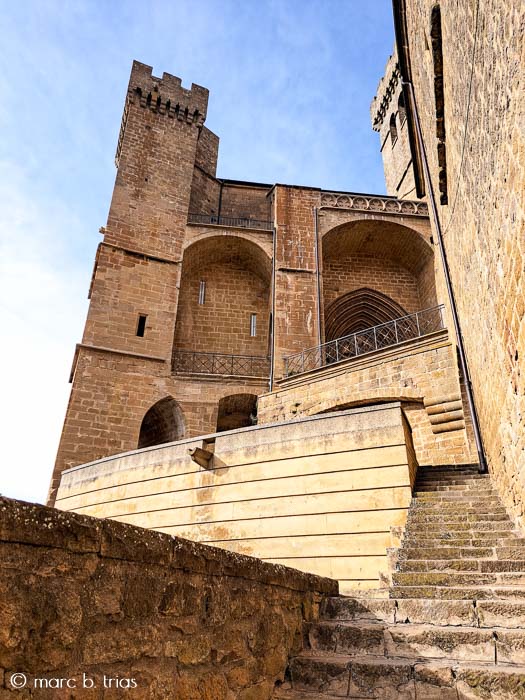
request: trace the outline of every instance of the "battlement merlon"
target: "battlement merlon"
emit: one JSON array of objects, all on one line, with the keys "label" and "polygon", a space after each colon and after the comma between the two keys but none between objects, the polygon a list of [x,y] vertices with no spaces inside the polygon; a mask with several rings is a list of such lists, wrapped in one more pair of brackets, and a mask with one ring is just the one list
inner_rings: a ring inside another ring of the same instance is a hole
[{"label": "battlement merlon", "polygon": [[184,118],[188,121],[192,121],[199,126],[203,125],[206,117],[209,93],[208,89],[193,83],[190,89],[183,88],[181,78],[164,72],[161,78],[153,76],[151,67],[137,61],[133,61],[128,89],[128,97],[140,99],[141,106],[147,107],[180,119]]},{"label": "battlement merlon", "polygon": [[397,54],[395,51],[388,59],[383,76],[380,80],[377,88],[376,95],[372,101],[370,111],[372,126],[375,131],[380,131],[383,122],[389,110],[389,106],[395,94],[400,88],[401,75],[399,67]]},{"label": "battlement merlon", "polygon": [[160,115],[194,125],[201,131],[206,118],[209,93],[208,89],[193,83],[190,89],[183,88],[181,78],[164,72],[161,79],[152,74],[152,67],[134,60],[132,66],[121,124],[115,159],[115,163],[118,169],[124,134],[127,122],[130,104],[137,104],[144,109],[148,109]]}]

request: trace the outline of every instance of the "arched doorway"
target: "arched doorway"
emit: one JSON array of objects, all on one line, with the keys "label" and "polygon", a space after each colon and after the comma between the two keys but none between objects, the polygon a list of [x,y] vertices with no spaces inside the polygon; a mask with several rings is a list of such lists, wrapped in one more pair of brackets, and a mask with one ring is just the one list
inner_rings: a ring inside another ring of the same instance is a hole
[{"label": "arched doorway", "polygon": [[179,440],[183,438],[185,433],[184,422],[182,411],[178,403],[171,397],[165,397],[156,403],[148,410],[143,419],[141,425],[138,443],[138,449]]},{"label": "arched doorway", "polygon": [[395,301],[386,295],[373,289],[363,288],[344,294],[336,299],[325,309],[325,330],[326,342],[334,340],[357,332],[407,315],[405,309]]},{"label": "arched doorway", "polygon": [[257,395],[249,394],[236,394],[221,398],[219,402],[217,422],[217,432],[252,426],[256,422],[257,406]]}]

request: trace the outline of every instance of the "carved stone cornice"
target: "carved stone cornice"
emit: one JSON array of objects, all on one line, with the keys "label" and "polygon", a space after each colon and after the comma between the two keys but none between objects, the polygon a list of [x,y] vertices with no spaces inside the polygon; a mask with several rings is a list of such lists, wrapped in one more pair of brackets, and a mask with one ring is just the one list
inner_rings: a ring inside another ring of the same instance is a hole
[{"label": "carved stone cornice", "polygon": [[404,200],[400,200],[387,197],[375,196],[369,196],[358,194],[323,192],[321,195],[321,206],[324,207],[355,210],[376,213],[396,214],[425,217],[428,217],[428,207],[426,203],[421,201]]}]

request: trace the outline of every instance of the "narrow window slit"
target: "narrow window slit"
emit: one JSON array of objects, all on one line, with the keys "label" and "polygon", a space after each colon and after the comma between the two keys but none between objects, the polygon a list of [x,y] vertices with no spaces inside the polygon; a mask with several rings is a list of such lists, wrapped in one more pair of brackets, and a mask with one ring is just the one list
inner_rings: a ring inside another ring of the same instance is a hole
[{"label": "narrow window slit", "polygon": [[137,328],[136,332],[136,336],[140,337],[144,337],[145,332],[146,322],[147,316],[145,315],[140,314],[138,318]]},{"label": "narrow window slit", "polygon": [[204,305],[205,303],[206,291],[206,281],[202,280],[201,279],[199,286],[199,296],[198,301],[199,305]]}]

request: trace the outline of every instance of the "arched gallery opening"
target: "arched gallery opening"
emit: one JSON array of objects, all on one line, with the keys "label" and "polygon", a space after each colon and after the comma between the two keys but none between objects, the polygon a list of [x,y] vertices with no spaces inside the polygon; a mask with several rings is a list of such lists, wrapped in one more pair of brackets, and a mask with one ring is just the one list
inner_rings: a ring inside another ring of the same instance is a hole
[{"label": "arched gallery opening", "polygon": [[184,438],[185,429],[183,415],[179,404],[171,397],[165,397],[156,403],[148,410],[143,419],[140,430],[138,444],[138,449],[179,440]]},{"label": "arched gallery opening", "polygon": [[324,335],[327,342],[434,307],[437,303],[433,251],[430,244],[420,232],[407,226],[384,220],[367,219],[348,222],[328,231],[322,238],[323,301]]},{"label": "arched gallery opening", "polygon": [[236,394],[221,398],[219,402],[217,422],[217,432],[252,426],[256,422],[257,408],[257,395],[249,394]]}]

